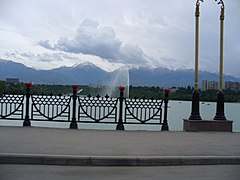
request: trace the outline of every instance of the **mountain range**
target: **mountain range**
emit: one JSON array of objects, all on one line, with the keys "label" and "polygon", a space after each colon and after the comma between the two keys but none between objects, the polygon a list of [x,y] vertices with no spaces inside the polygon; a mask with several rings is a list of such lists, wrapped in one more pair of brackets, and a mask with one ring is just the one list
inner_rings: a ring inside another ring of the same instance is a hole
[{"label": "mountain range", "polygon": [[[185,69],[173,70],[166,68],[159,67],[157,68],[139,67],[141,68],[132,68],[128,70],[119,69],[112,72],[108,72],[98,67],[94,63],[87,62],[70,67],[61,67],[48,70],[39,70],[32,68],[28,67],[23,64],[8,60],[0,59],[0,80],[6,80],[6,78],[19,78],[21,82],[31,82],[37,84],[80,84],[84,85],[95,84],[111,85],[112,82],[115,85],[124,85],[129,82],[130,85],[137,86],[153,86],[170,87],[175,86],[177,87],[182,86],[184,87],[189,85],[192,86],[194,79],[194,70],[190,69]],[[218,74],[206,71],[199,71],[199,84],[203,80],[218,81],[219,77]],[[240,81],[240,78],[234,77],[235,76],[224,75],[224,81]]]}]

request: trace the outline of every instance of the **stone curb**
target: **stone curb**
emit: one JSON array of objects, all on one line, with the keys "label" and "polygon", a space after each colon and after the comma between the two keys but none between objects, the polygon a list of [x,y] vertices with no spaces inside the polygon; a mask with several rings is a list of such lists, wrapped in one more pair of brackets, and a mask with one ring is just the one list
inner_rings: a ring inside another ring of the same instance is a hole
[{"label": "stone curb", "polygon": [[53,165],[76,166],[171,166],[192,165],[240,165],[240,156],[83,156],[61,155],[55,155],[33,154],[16,154],[0,153],[0,164],[23,164],[46,165]]}]

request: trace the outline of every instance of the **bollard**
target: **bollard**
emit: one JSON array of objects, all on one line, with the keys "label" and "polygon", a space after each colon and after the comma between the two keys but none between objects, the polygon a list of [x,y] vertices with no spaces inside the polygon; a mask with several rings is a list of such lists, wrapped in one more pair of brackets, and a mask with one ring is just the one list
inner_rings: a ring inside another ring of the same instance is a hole
[{"label": "bollard", "polygon": [[124,93],[125,88],[124,86],[120,86],[119,88],[120,92],[119,103],[120,103],[119,108],[119,116],[118,123],[116,129],[117,130],[124,130],[123,119],[122,120],[123,111],[123,107]]},{"label": "bollard", "polygon": [[164,89],[164,118],[163,123],[161,129],[161,131],[169,131],[169,128],[167,118],[167,112],[169,97],[170,89]]},{"label": "bollard", "polygon": [[70,124],[70,129],[78,129],[78,126],[76,120],[76,106],[77,94],[77,90],[78,86],[76,85],[72,85],[73,93],[72,97],[73,101],[72,116],[72,120]]},{"label": "bollard", "polygon": [[30,100],[29,102],[30,98],[30,88],[32,85],[32,83],[25,83],[26,89],[26,108],[25,115],[25,119],[23,123],[23,126],[31,126],[31,124],[29,116],[29,104]]}]

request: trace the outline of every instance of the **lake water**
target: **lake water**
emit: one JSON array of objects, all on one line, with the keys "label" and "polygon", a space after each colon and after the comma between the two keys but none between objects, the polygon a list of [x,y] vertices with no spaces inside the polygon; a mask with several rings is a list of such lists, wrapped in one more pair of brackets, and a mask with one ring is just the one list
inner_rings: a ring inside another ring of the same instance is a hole
[{"label": "lake water", "polygon": [[[170,131],[183,131],[183,119],[188,119],[191,113],[191,101],[169,101],[168,118],[169,127]],[[240,132],[240,103],[225,103],[225,115],[227,119],[233,121],[233,132]],[[216,102],[200,102],[200,114],[203,120],[209,120],[213,119],[216,113]],[[32,126],[44,127],[65,128],[69,128],[69,123],[61,122],[44,122],[32,121]],[[78,123],[79,129],[105,129],[114,130],[116,127],[116,125],[108,124],[94,124]],[[158,131],[162,128],[158,125],[125,125],[125,130],[143,130]],[[22,121],[7,121],[0,118],[0,126],[22,126]]]}]

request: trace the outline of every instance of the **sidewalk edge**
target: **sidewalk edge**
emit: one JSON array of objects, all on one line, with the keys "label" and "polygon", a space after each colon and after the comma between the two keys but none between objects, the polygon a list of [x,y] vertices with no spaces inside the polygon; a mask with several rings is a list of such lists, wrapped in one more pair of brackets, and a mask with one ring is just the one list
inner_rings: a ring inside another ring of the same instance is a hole
[{"label": "sidewalk edge", "polygon": [[0,153],[0,164],[23,164],[46,165],[53,165],[76,166],[173,166],[194,165],[240,165],[240,156],[83,156],[61,155],[55,155],[33,154],[16,154]]}]

